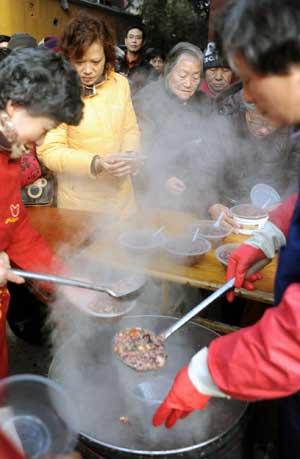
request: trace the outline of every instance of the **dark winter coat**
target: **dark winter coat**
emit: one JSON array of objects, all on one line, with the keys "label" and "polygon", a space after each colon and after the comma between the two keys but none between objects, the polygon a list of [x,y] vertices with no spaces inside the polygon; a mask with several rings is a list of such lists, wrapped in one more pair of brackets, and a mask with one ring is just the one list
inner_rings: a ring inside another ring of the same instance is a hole
[{"label": "dark winter coat", "polygon": [[130,68],[127,61],[125,52],[124,57],[120,56],[117,57],[115,68],[115,71],[127,77],[130,85],[132,95],[133,95],[151,81],[152,70],[153,68],[142,54],[140,59],[134,66]]},{"label": "dark winter coat", "polygon": [[[194,177],[195,165],[199,158],[194,158],[198,152],[200,143],[203,147],[203,135],[205,131],[206,118],[210,112],[208,96],[200,92],[195,93],[187,102],[183,103],[167,89],[164,78],[148,85],[136,94],[134,98],[134,105],[142,135],[142,148],[147,157],[143,173],[143,190],[148,204],[157,207],[164,207],[187,211],[199,210],[199,194],[194,195],[193,186],[194,181],[199,182],[198,178]],[[180,196],[172,196],[166,191],[165,182],[173,176],[186,181],[186,191]],[[197,202],[195,206],[191,201],[191,191]],[[197,171],[201,166],[196,166]]]}]

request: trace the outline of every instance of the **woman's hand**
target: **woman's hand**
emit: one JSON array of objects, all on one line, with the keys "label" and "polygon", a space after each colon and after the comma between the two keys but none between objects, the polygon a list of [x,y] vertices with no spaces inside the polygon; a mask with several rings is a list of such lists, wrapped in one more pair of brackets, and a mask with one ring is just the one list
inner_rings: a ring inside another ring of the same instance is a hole
[{"label": "woman's hand", "polygon": [[208,212],[210,216],[213,220],[217,220],[217,219],[222,212],[224,212],[224,216],[222,221],[223,221],[232,226],[233,228],[233,232],[238,233],[239,231],[240,225],[234,221],[234,220],[230,212],[229,208],[219,203],[218,203],[211,205],[208,210]]},{"label": "woman's hand", "polygon": [[25,282],[23,278],[12,273],[12,272],[10,268],[10,264],[8,255],[4,252],[0,252],[0,287],[4,286],[8,281],[14,282],[15,283],[20,284]]},{"label": "woman's hand", "polygon": [[106,171],[109,174],[115,177],[122,177],[127,175],[131,175],[136,173],[136,166],[134,165],[134,161],[130,161],[126,160],[118,159],[116,154],[116,158],[113,158],[113,155],[102,158],[98,157],[96,160],[94,165],[96,174],[100,174],[102,171]]},{"label": "woman's hand", "polygon": [[166,190],[171,194],[177,196],[183,193],[186,189],[186,187],[183,181],[178,178],[173,176],[174,177],[169,178],[165,183]]}]

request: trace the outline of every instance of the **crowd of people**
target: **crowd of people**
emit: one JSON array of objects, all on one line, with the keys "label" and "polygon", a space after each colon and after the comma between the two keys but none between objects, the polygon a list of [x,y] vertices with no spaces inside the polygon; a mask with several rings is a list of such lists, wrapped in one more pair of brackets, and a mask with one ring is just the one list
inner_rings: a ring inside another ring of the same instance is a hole
[{"label": "crowd of people", "polygon": [[[10,262],[24,269],[60,274],[70,272],[70,268],[51,251],[44,240],[29,224],[21,192],[22,188],[36,182],[46,167],[57,179],[56,206],[61,208],[99,213],[99,218],[111,218],[121,223],[145,206],[174,209],[216,219],[223,213],[225,221],[238,231],[229,208],[238,203],[248,202],[252,187],[258,183],[270,185],[278,191],[284,203],[270,212],[270,222],[230,257],[227,277],[236,277],[236,287],[252,288],[259,274],[254,275],[244,283],[247,269],[262,257],[272,258],[282,246],[276,286],[276,308],[270,309],[258,323],[253,326],[214,341],[209,349],[202,349],[178,375],[168,396],[155,415],[153,423],[157,426],[165,422],[168,428],[195,409],[204,409],[211,397],[225,397],[252,400],[289,396],[299,390],[298,267],[295,263],[299,249],[299,204],[294,194],[297,189],[297,161],[300,144],[292,126],[300,121],[296,96],[300,62],[299,37],[300,9],[289,0],[284,8],[279,0],[242,0],[226,10],[219,26],[226,55],[212,42],[203,50],[190,42],[179,42],[168,52],[149,46],[143,24],[134,24],[125,31],[124,44],[116,44],[112,32],[102,19],[83,13],[67,22],[60,37],[46,35],[40,42],[30,34],[17,32],[11,36],[0,35],[0,156],[2,180],[0,258],[0,377],[6,377],[8,370],[7,348],[5,326],[10,297],[6,282],[22,283],[23,279],[10,272]],[[281,458],[291,458],[285,446],[290,441],[298,447],[299,411],[299,394],[280,406],[283,422]],[[75,306],[84,299],[65,287],[60,293]],[[269,35],[254,21],[256,15],[265,16],[265,26],[270,28]],[[0,456],[3,449],[8,459],[11,446],[0,435]],[[272,39],[272,24],[282,31],[278,42]],[[256,43],[256,33],[262,35],[264,46]],[[241,41],[243,28],[249,32]],[[51,291],[52,287],[44,283],[43,288]],[[285,15],[286,21],[281,23],[281,14]],[[231,291],[227,301],[234,299]],[[281,50],[285,60],[280,62]]]},{"label": "crowd of people", "polygon": [[161,50],[148,46],[143,25],[135,23],[126,30],[123,44],[116,45],[112,32],[101,19],[83,14],[66,23],[61,37],[46,36],[38,43],[34,37],[25,33],[16,33],[12,37],[0,36],[0,42],[3,49],[2,61],[12,50],[45,47],[64,56],[76,70],[80,78],[84,115],[78,126],[61,124],[50,132],[41,146],[36,146],[22,159],[23,181],[24,187],[41,176],[45,167],[54,174],[57,182],[56,205],[63,208],[85,210],[102,213],[108,218],[126,219],[136,211],[138,206],[161,207],[191,212],[201,217],[217,218],[221,212],[225,212],[225,220],[236,229],[229,208],[238,202],[248,202],[251,189],[258,182],[273,186],[284,199],[296,190],[295,163],[298,151],[298,141],[291,141],[289,128],[278,128],[258,113],[254,104],[250,106],[245,103],[240,83],[225,57],[212,41],[204,51],[189,42],[179,42],[166,55]]}]

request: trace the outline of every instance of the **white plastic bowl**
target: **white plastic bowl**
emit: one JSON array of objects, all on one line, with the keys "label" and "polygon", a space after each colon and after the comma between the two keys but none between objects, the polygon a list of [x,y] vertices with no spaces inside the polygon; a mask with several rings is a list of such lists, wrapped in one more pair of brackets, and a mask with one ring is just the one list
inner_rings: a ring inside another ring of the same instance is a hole
[{"label": "white plastic bowl", "polygon": [[158,252],[164,243],[166,238],[163,232],[156,235],[157,229],[136,229],[128,230],[120,234],[119,241],[120,245],[133,255],[138,255],[146,257],[151,256]]},{"label": "white plastic bowl", "polygon": [[233,251],[237,249],[241,244],[239,243],[227,243],[218,247],[215,251],[215,255],[218,261],[219,261],[225,266],[227,266],[229,257]]},{"label": "white plastic bowl", "polygon": [[189,233],[191,230],[191,238],[197,230],[199,230],[198,235],[201,238],[203,238],[210,242],[213,248],[215,248],[221,244],[222,244],[223,240],[232,233],[233,229],[230,225],[225,222],[221,222],[219,226],[215,228],[214,224],[217,222],[214,220],[198,220],[189,225]]},{"label": "white plastic bowl", "polygon": [[251,204],[242,204],[232,207],[230,210],[235,221],[237,223],[242,226],[239,229],[239,233],[242,234],[249,235],[258,230],[262,228],[268,219],[268,214],[266,209],[262,209]]},{"label": "white plastic bowl", "polygon": [[200,262],[204,254],[208,252],[211,248],[211,243],[205,239],[201,238],[197,238],[193,243],[192,238],[182,237],[169,238],[165,245],[165,249],[175,262],[188,266],[193,266]]}]

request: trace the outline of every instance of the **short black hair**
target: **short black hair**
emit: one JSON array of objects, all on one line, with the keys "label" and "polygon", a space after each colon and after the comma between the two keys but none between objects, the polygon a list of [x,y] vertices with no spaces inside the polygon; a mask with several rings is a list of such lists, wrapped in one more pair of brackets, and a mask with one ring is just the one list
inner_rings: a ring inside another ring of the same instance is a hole
[{"label": "short black hair", "polygon": [[125,34],[125,38],[127,37],[129,32],[133,29],[137,29],[141,31],[143,35],[143,41],[145,41],[146,36],[145,29],[142,24],[135,24],[131,25],[126,29]]},{"label": "short black hair", "polygon": [[229,0],[222,12],[217,21],[217,30],[221,37],[224,49],[229,55],[239,51],[244,57],[249,65],[257,72],[261,74],[288,74],[290,64],[300,64],[300,0]]},{"label": "short black hair", "polygon": [[82,117],[83,103],[81,99],[80,88],[80,79],[75,69],[62,57],[52,52],[45,48],[29,48],[18,51],[14,51],[2,61],[0,68],[0,109],[5,109],[8,101],[24,106],[30,115],[36,117],[43,116],[48,117],[57,122],[63,122],[73,125],[78,125]]},{"label": "short black hair", "polygon": [[7,35],[3,34],[0,34],[0,43],[7,42],[9,42],[11,37]]},{"label": "short black hair", "polygon": [[163,60],[165,60],[165,55],[163,51],[161,49],[157,48],[148,48],[145,52],[145,56],[148,61],[157,57],[159,57]]}]

